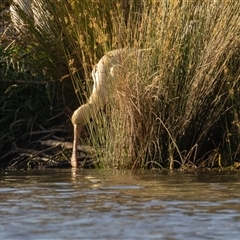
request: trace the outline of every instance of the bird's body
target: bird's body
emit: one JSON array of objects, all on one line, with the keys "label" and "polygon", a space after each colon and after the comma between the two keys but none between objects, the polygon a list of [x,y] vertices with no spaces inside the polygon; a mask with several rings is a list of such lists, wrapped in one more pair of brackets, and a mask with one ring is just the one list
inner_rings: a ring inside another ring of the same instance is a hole
[{"label": "bird's body", "polygon": [[73,113],[72,118],[72,122],[74,130],[73,150],[72,152],[71,163],[72,167],[78,167],[77,156],[77,151],[78,139],[81,131],[84,126],[94,114],[102,108],[108,102],[109,98],[116,90],[117,83],[119,78],[119,74],[122,74],[122,72],[130,70],[131,63],[134,62],[134,65],[138,64],[139,59],[141,59],[141,55],[144,50],[122,49],[118,49],[110,52],[103,56],[93,70],[92,75],[94,82],[92,93],[89,99],[88,103],[81,106]]}]

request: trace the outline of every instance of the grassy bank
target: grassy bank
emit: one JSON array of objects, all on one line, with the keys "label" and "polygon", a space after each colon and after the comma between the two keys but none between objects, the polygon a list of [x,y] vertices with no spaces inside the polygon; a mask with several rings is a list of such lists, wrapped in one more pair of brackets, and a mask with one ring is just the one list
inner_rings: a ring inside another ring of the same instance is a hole
[{"label": "grassy bank", "polygon": [[[183,168],[196,167],[220,167],[232,165],[239,160],[239,95],[240,47],[239,43],[240,19],[238,11],[240,5],[239,1],[223,1],[219,2],[198,0],[194,1],[130,1],[121,0],[112,2],[91,0],[81,1],[63,1],[51,0],[42,5],[41,1],[37,1],[38,17],[34,19],[25,17],[26,25],[20,41],[12,49],[21,49],[30,56],[17,61],[35,72],[34,80],[51,83],[54,88],[65,85],[73,86],[80,105],[85,101],[91,90],[92,82],[90,77],[91,69],[105,52],[119,48],[151,48],[151,53],[144,58],[144,67],[126,72],[119,77],[120,86],[113,99],[105,109],[97,114],[91,123],[87,125],[82,143],[92,145],[98,153],[101,167],[128,168],[151,167]],[[67,95],[64,101],[60,94],[56,100],[52,90],[32,100],[36,106],[42,96],[49,103],[43,104],[46,112],[50,105],[54,111],[61,108],[60,101],[69,106],[72,101],[70,95],[74,96],[74,91],[68,86],[62,96]],[[6,57],[1,60],[4,74],[19,73],[19,69],[9,68]],[[1,115],[9,118],[11,111],[16,111],[15,95],[11,95],[13,103],[7,113],[5,106],[1,108]],[[23,71],[24,85],[15,84],[17,88],[26,87],[29,80],[28,72]],[[8,88],[13,86],[2,80],[5,85],[0,95],[4,96]],[[4,121],[4,129],[9,129],[9,123],[19,119]],[[40,112],[34,118],[43,123]],[[9,48],[4,47],[2,56],[6,55]],[[4,97],[4,105],[11,99]],[[77,106],[76,100],[71,106]],[[51,117],[43,113],[46,119]],[[49,12],[41,11],[42,7]],[[32,109],[34,114],[39,111]],[[26,99],[22,102],[27,103]]]}]

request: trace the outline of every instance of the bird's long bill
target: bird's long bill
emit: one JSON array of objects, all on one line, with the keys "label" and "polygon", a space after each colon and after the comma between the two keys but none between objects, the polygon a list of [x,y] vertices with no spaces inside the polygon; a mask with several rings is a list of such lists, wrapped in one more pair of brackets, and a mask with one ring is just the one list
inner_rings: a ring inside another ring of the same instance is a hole
[{"label": "bird's long bill", "polygon": [[77,147],[78,145],[80,132],[82,127],[80,125],[74,124],[73,123],[74,132],[73,147],[72,152],[71,163],[72,167],[76,168],[78,167],[77,154]]}]

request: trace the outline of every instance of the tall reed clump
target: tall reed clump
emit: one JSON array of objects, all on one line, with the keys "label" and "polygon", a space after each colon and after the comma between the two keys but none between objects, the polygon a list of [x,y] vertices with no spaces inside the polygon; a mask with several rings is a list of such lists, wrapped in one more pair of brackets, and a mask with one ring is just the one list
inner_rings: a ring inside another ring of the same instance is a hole
[{"label": "tall reed clump", "polygon": [[[48,10],[49,16],[46,23],[38,26],[30,23],[30,28],[35,37],[35,48],[46,57],[47,69],[62,79],[71,79],[82,105],[89,93],[92,83],[89,78],[92,67],[106,51],[118,48],[125,48],[148,49],[142,60],[141,65],[130,63],[119,72],[117,90],[112,94],[112,99],[103,111],[98,112],[92,122],[87,126],[89,137],[85,142],[91,143],[99,153],[101,167],[131,168],[144,167],[190,167],[203,166],[207,167],[229,165],[236,161],[239,156],[239,112],[240,108],[239,89],[240,66],[239,62],[240,52],[239,44],[240,18],[238,11],[240,5],[240,1],[171,1],[167,0],[161,1],[127,1],[123,0],[113,1],[87,0],[79,1],[75,0],[67,1],[49,0],[44,3]],[[43,6],[39,1],[38,10]]]}]

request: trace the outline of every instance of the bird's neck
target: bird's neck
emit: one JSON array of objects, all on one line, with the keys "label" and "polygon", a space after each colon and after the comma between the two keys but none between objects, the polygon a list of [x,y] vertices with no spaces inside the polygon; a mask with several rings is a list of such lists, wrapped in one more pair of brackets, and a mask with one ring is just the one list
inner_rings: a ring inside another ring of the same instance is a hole
[{"label": "bird's neck", "polygon": [[89,103],[83,105],[78,108],[74,113],[72,117],[72,120],[73,124],[76,124],[84,126],[90,119],[99,109],[99,108],[98,104],[93,102],[89,102]]}]

